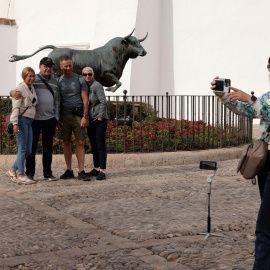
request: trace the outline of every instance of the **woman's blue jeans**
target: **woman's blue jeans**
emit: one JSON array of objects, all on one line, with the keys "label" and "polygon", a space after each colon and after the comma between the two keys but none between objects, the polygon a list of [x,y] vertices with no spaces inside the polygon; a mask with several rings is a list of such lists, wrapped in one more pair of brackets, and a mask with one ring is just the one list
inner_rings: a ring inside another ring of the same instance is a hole
[{"label": "woman's blue jeans", "polygon": [[258,177],[259,187],[261,198],[261,204],[260,209],[258,215],[256,227],[255,253],[255,261],[254,265],[253,270],[270,270],[270,151],[268,151],[268,155],[267,160],[265,167]]},{"label": "woman's blue jeans", "polygon": [[32,123],[33,119],[27,117],[21,116],[18,123],[19,127],[19,134],[16,134],[17,146],[18,149],[17,158],[12,167],[13,170],[18,170],[18,174],[24,174],[25,172],[25,162],[27,158],[30,154],[32,150],[32,142],[33,138],[32,127]]}]

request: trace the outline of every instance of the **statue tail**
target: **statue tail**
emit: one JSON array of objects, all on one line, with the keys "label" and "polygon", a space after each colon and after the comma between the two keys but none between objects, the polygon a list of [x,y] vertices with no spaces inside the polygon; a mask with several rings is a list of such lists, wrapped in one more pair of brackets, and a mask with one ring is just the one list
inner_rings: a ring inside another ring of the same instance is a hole
[{"label": "statue tail", "polygon": [[10,60],[8,61],[13,62],[23,60],[31,57],[37,53],[45,49],[55,49],[56,47],[52,45],[47,45],[43,47],[33,53],[34,54],[28,55],[12,55]]}]

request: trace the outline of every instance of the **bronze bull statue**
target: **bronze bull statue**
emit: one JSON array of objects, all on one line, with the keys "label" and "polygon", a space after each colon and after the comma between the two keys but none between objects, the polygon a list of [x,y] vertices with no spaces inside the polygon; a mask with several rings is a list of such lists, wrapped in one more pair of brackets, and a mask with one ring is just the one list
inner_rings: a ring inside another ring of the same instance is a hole
[{"label": "bronze bull statue", "polygon": [[95,79],[108,89],[105,89],[108,91],[115,92],[121,85],[120,79],[127,61],[131,58],[136,58],[139,56],[145,56],[147,53],[141,45],[140,43],[144,41],[147,38],[148,32],[143,39],[138,39],[132,35],[135,29],[131,33],[125,37],[117,37],[112,39],[103,46],[92,50],[78,50],[67,48],[58,48],[52,45],[48,45],[41,48],[32,54],[30,55],[13,55],[9,61],[13,62],[26,59],[47,48],[54,50],[47,55],[52,59],[55,64],[53,71],[53,75],[59,78],[62,74],[60,67],[59,57],[66,55],[72,60],[73,66],[73,71],[78,74],[81,74],[82,69],[87,66],[92,67],[95,73]]}]

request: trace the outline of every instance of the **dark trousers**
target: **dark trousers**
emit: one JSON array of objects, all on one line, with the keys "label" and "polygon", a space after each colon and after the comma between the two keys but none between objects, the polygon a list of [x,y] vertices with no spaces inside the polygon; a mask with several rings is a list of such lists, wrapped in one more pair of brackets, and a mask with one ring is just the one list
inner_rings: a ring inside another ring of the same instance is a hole
[{"label": "dark trousers", "polygon": [[57,121],[55,117],[52,118],[47,120],[34,120],[32,124],[33,135],[32,150],[31,154],[28,157],[26,161],[26,174],[29,175],[35,175],[35,157],[39,139],[40,138],[40,134],[42,134],[42,145],[43,155],[42,159],[43,165],[43,172],[44,176],[52,173],[51,166],[52,160],[53,138],[56,126]]},{"label": "dark trousers", "polygon": [[102,117],[102,121],[94,120],[96,121],[90,122],[90,123],[87,129],[88,134],[92,149],[94,167],[102,169],[106,169],[106,161],[107,157],[106,144],[106,137],[107,123],[107,119],[103,118]]},{"label": "dark trousers", "polygon": [[255,253],[255,261],[254,265],[253,270],[270,270],[270,151],[268,151],[267,161],[263,170],[258,176],[258,182],[261,199],[261,204],[260,209],[258,215],[256,227]]}]

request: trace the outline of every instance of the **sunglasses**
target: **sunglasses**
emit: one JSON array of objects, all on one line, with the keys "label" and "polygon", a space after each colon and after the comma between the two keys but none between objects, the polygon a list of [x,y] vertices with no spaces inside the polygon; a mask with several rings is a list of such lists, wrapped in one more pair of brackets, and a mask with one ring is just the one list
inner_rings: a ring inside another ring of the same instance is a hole
[{"label": "sunglasses", "polygon": [[90,73],[84,73],[83,75],[84,77],[88,76],[92,76],[94,74]]},{"label": "sunglasses", "polygon": [[52,65],[45,65],[44,63],[44,67],[47,68],[52,68]]}]

